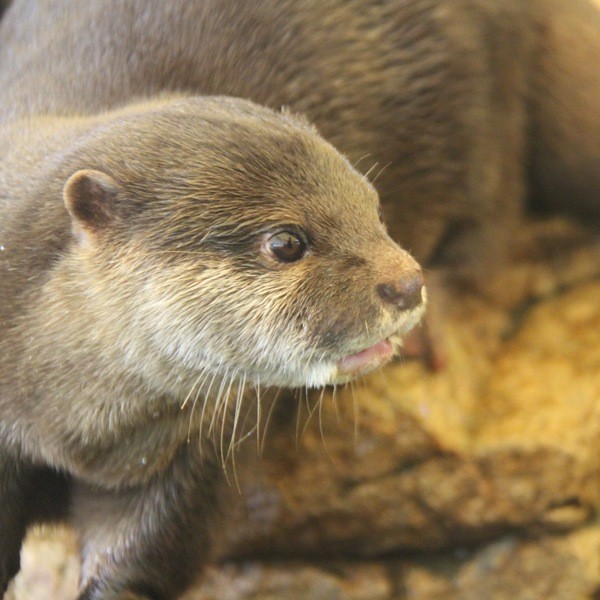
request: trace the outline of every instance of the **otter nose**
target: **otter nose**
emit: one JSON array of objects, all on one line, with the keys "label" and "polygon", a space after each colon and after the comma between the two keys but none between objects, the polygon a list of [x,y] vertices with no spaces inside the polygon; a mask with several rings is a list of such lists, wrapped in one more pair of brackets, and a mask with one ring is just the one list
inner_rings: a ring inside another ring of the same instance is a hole
[{"label": "otter nose", "polygon": [[378,293],[382,300],[391,304],[394,304],[404,311],[418,306],[422,301],[423,276],[419,270],[406,275],[400,279],[392,282],[378,284],[376,288]]}]

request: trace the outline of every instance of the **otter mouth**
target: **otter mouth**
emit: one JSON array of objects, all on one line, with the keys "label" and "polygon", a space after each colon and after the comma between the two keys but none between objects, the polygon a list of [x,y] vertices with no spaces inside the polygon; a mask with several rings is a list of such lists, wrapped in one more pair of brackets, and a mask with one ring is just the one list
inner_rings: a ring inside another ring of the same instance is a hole
[{"label": "otter mouth", "polygon": [[389,338],[385,338],[373,345],[358,352],[342,357],[337,364],[337,372],[338,376],[347,377],[354,377],[371,371],[387,363],[394,356],[394,346]]},{"label": "otter mouth", "polygon": [[[403,346],[406,334],[410,332],[420,321],[426,307],[426,288],[422,289],[422,303],[408,314],[404,320],[398,324],[395,329],[372,345],[350,354],[343,356],[330,365],[327,371],[327,379],[326,384],[334,385],[346,383],[354,379],[367,374],[385,365],[397,354]],[[311,384],[315,385],[315,379],[311,379]]]}]

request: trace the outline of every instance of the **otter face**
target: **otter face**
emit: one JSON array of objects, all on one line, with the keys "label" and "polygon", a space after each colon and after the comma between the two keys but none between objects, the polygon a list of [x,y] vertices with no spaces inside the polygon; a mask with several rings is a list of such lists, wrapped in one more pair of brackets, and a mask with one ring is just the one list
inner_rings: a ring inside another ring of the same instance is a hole
[{"label": "otter face", "polygon": [[[77,171],[65,185],[64,198],[81,243],[94,251],[107,274],[106,285],[119,285],[136,319],[118,325],[124,334],[149,339],[151,350],[182,369],[277,386],[316,386],[344,382],[384,364],[399,351],[403,335],[418,322],[424,310],[425,293],[421,271],[414,259],[390,239],[380,218],[378,197],[372,186],[306,124],[242,101],[222,101],[208,113],[186,112],[185,119],[173,114],[153,121],[154,130],[165,133],[155,157],[146,149],[143,160],[152,162],[143,170]],[[123,270],[129,261],[128,282],[110,276],[111,269]]]}]

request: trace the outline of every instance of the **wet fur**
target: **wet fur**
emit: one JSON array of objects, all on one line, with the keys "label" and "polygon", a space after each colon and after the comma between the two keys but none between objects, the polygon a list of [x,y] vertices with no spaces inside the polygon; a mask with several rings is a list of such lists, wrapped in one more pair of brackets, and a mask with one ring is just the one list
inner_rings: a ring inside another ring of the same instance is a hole
[{"label": "wet fur", "polygon": [[[0,441],[3,459],[3,512],[0,522],[2,586],[16,573],[20,541],[30,523],[68,517],[82,536],[82,598],[112,598],[131,591],[153,598],[172,598],[189,585],[210,553],[209,522],[214,524],[221,473],[242,433],[244,387],[323,385],[336,379],[336,362],[416,322],[423,307],[406,310],[381,301],[376,285],[419,269],[413,259],[390,239],[378,215],[378,197],[371,185],[304,120],[232,98],[172,98],[129,105],[126,109],[90,117],[27,118],[3,125],[1,136],[0,306],[2,358],[0,370]],[[309,254],[289,266],[271,261],[260,248],[265,232],[293,225],[302,229],[310,241]]]}]

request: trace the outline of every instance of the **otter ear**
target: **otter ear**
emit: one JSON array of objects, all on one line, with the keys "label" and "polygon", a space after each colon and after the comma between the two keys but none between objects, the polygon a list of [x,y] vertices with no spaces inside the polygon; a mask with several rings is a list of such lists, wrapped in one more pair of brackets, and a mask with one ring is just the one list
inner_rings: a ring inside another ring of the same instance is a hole
[{"label": "otter ear", "polygon": [[89,238],[90,234],[98,233],[107,227],[114,221],[116,212],[116,200],[119,189],[117,182],[110,176],[95,170],[79,170],[68,178],[63,189],[63,200],[72,220],[73,230],[79,238]]}]

